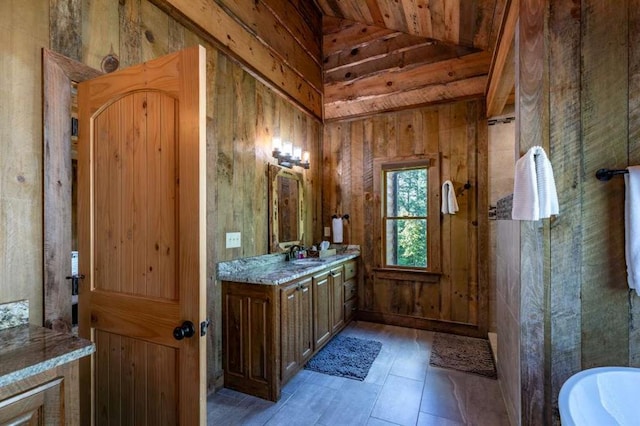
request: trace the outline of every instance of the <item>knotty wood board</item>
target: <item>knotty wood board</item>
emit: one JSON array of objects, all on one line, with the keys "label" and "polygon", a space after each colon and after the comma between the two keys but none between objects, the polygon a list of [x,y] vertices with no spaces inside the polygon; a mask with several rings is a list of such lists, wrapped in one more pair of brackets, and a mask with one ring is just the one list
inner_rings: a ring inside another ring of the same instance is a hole
[{"label": "knotty wood board", "polygon": [[[550,93],[550,116],[554,118],[549,123],[550,138],[553,148],[553,167],[561,214],[552,224],[550,245],[551,267],[550,309],[563,315],[550,315],[550,339],[552,343],[549,357],[554,368],[551,377],[551,404],[557,410],[557,396],[563,383],[573,374],[581,370],[581,327],[575,326],[581,323],[581,308],[580,301],[583,278],[581,268],[583,249],[581,242],[583,231],[581,220],[584,201],[582,196],[583,186],[581,122],[581,36],[580,7],[569,2],[555,2],[550,9],[549,22],[550,67],[554,71],[549,75]],[[594,179],[590,173],[585,172],[585,180]]]},{"label": "knotty wood board", "polygon": [[[615,179],[604,185],[596,179],[590,178],[584,181],[582,246],[583,250],[582,277],[582,368],[606,365],[625,365],[628,361],[629,317],[624,248],[624,228],[605,224],[624,224],[624,183],[622,179]],[[627,116],[628,92],[628,50],[627,1],[621,0],[614,9],[597,1],[590,0],[585,3],[582,16],[582,59],[584,68],[581,95],[583,102],[582,120],[584,175],[591,177],[600,167],[621,168],[627,166],[628,133],[627,122],[618,118]]]},{"label": "knotty wood board", "polygon": [[3,100],[0,104],[0,114],[2,121],[0,128],[0,248],[0,303],[29,299],[30,323],[41,325],[43,320],[43,283],[42,211],[43,207],[42,196],[43,187],[42,164],[43,151],[42,118],[43,111],[42,96],[42,63],[41,48],[49,44],[49,2],[41,0],[30,2],[28,9],[20,0],[8,0],[0,3],[0,29],[3,35],[3,43],[0,49],[2,57],[0,61],[0,90]]},{"label": "knotty wood board", "polygon": [[43,230],[44,264],[43,276],[44,288],[44,325],[60,332],[70,332],[72,319],[71,308],[71,286],[66,277],[71,275],[70,253],[72,249],[72,159],[71,139],[69,122],[72,99],[71,89],[72,81],[78,82],[100,75],[98,71],[44,48],[42,53],[43,69],[43,95],[45,100],[43,115],[43,150],[44,154],[43,163]]},{"label": "knotty wood board", "polygon": [[321,91],[313,86],[309,81],[290,65],[285,60],[287,52],[279,52],[272,49],[262,41],[246,30],[231,16],[226,13],[217,3],[204,0],[153,0],[154,3],[174,16],[182,23],[197,32],[203,37],[238,60],[248,65],[249,69],[257,76],[271,83],[275,89],[280,90],[316,117],[322,117],[322,96]]},{"label": "knotty wood board", "polygon": [[[640,49],[629,49],[629,114],[628,165],[640,165]],[[629,352],[629,366],[640,367],[640,298],[635,294],[632,291],[629,296],[630,301]],[[629,25],[629,46],[640,46],[640,2],[637,0],[628,0],[629,8],[628,7]]]},{"label": "knotty wood board", "polygon": [[[521,405],[521,420],[523,424],[546,424],[548,417],[545,407],[545,335],[546,287],[544,265],[544,244],[549,242],[544,240],[544,226],[548,227],[548,221],[543,222],[521,221],[520,225],[521,233],[521,310]],[[540,145],[548,151],[548,71],[545,67],[545,5],[540,2],[523,2],[520,6],[519,23],[520,27],[516,55],[519,59],[519,75],[515,78],[519,83],[517,98],[519,100],[516,112],[520,119],[517,125],[516,148],[522,156],[531,146]]]}]

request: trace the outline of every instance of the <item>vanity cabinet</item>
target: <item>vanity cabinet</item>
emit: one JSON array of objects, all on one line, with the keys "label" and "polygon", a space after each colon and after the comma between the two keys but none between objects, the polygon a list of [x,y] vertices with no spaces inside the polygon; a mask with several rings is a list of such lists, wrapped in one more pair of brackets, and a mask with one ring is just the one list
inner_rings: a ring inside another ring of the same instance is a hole
[{"label": "vanity cabinet", "polygon": [[281,287],[280,310],[281,342],[281,379],[285,382],[297,372],[310,357],[314,350],[312,312],[313,312],[312,279],[306,278],[288,285]]},{"label": "vanity cabinet", "polygon": [[[228,281],[222,281],[223,301],[223,362],[225,387],[273,401],[279,400],[281,387],[302,368],[306,362],[346,325],[352,314],[346,315],[345,284],[355,282],[354,265],[345,270],[345,262],[342,262],[279,285],[257,284]],[[349,299],[350,303],[357,299],[352,295]],[[346,263],[355,265],[354,261]]]}]

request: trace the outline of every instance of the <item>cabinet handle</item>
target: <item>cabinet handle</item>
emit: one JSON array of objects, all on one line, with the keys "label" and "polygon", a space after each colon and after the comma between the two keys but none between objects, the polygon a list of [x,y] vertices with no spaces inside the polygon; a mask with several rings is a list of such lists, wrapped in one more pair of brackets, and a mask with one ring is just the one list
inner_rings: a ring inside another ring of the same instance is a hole
[{"label": "cabinet handle", "polygon": [[289,300],[294,298],[296,296],[292,295],[289,295],[288,298]]}]

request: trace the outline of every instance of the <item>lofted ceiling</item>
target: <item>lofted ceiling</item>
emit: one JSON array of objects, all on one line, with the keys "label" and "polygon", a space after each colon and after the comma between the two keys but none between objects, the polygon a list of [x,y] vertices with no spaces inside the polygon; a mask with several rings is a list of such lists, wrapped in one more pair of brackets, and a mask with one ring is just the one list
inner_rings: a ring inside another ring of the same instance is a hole
[{"label": "lofted ceiling", "polygon": [[323,15],[323,51],[324,117],[328,120],[412,107],[425,104],[484,95],[493,53],[503,19],[506,0],[315,0]]}]

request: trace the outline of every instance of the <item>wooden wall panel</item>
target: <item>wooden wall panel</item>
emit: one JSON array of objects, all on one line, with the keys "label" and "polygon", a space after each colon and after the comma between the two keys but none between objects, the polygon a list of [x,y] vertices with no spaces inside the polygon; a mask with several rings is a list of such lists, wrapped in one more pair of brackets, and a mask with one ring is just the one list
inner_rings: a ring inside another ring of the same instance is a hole
[{"label": "wooden wall panel", "polygon": [[[544,246],[549,240],[544,238],[545,229],[549,227],[548,221],[522,221],[521,226],[521,253],[527,253],[521,257],[521,304],[524,308],[521,317],[521,348],[522,424],[547,424],[549,417],[545,405],[543,388],[545,381],[544,373],[545,367],[544,325],[547,299],[545,294],[548,276],[544,269]],[[540,145],[549,153],[548,124],[549,117],[548,104],[548,70],[544,59],[547,52],[544,27],[544,20],[549,5],[544,2],[522,1],[520,5],[519,32],[516,54],[519,58],[519,65],[515,68],[521,71],[516,78],[517,101],[516,114],[518,118],[516,144],[520,156],[533,146]]]},{"label": "wooden wall panel", "polygon": [[628,100],[628,52],[627,1],[621,0],[614,9],[597,1],[587,1],[583,11],[582,22],[583,40],[582,57],[584,68],[582,75],[582,98],[583,162],[589,178],[584,181],[583,190],[586,195],[583,201],[582,328],[582,368],[606,365],[623,365],[628,362],[628,341],[629,325],[628,310],[615,307],[627,305],[624,241],[624,230],[622,226],[602,226],[604,217],[611,224],[624,224],[624,183],[622,179],[616,179],[605,184],[592,178],[594,171],[602,167],[623,168],[628,165],[628,122],[618,118],[627,116]]},{"label": "wooden wall panel", "polygon": [[[629,158],[628,160],[630,165],[640,165],[640,49],[629,49],[629,135],[628,146]],[[630,300],[630,305],[629,366],[640,367],[640,299],[631,293]],[[629,19],[629,46],[640,46],[640,0],[629,0],[629,7],[628,11]]]},{"label": "wooden wall panel", "polygon": [[0,104],[0,175],[0,283],[0,303],[29,299],[30,323],[41,325],[43,320],[43,294],[42,201],[43,182],[42,167],[43,149],[42,134],[42,57],[41,48],[49,45],[49,2],[42,0],[31,1],[28,8],[19,0],[0,1],[0,30],[3,35],[3,42],[0,46],[0,90],[3,100]]},{"label": "wooden wall panel", "polygon": [[[347,242],[362,245],[363,281],[359,303],[361,317],[399,324],[431,328],[447,329],[474,335],[481,335],[486,332],[486,302],[480,311],[480,300],[486,297],[486,274],[479,272],[478,248],[486,233],[481,235],[478,229],[485,225],[479,219],[487,211],[479,211],[477,196],[487,193],[478,189],[486,186],[486,174],[479,173],[479,169],[486,169],[487,155],[477,152],[476,144],[486,150],[486,124],[484,120],[484,107],[480,99],[379,115],[359,120],[333,122],[326,125],[323,146],[324,165],[322,198],[325,209],[322,217],[324,226],[329,226],[331,213],[347,205],[351,216],[351,239]],[[457,196],[461,211],[455,215],[440,215],[436,220],[441,221],[441,258],[436,260],[442,266],[442,275],[425,283],[425,277],[408,274],[396,277],[375,271],[381,264],[381,236],[374,231],[380,227],[380,188],[375,187],[374,163],[400,156],[414,158],[421,154],[440,156],[440,180],[451,179],[458,193],[468,180],[472,188]],[[467,324],[462,328],[456,328],[453,323]]]},{"label": "wooden wall panel", "polygon": [[599,182],[594,175],[599,168],[620,168],[639,163],[637,138],[638,126],[638,57],[637,38],[638,14],[636,1],[621,1],[615,7],[593,0],[578,3],[550,0],[546,2],[520,1],[518,55],[519,59],[517,107],[519,150],[522,155],[531,145],[542,145],[550,155],[559,195],[560,213],[555,219],[536,222],[521,222],[521,324],[516,331],[521,337],[521,387],[519,395],[522,405],[519,421],[524,424],[559,424],[557,398],[561,384],[572,374],[585,368],[608,365],[637,365],[640,340],[637,330],[639,308],[636,295],[627,288],[624,255],[624,179]]},{"label": "wooden wall panel", "polygon": [[[581,161],[582,151],[581,126],[580,61],[581,26],[579,6],[569,2],[557,2],[551,5],[549,18],[550,68],[554,70],[550,75],[550,114],[552,118],[549,128],[551,141],[563,141],[560,145],[554,147],[554,174],[559,197],[559,204],[562,215],[555,223],[551,232],[550,255],[552,259],[550,294],[550,312],[562,312],[563,315],[550,315],[550,338],[553,343],[550,355],[551,363],[554,367],[554,373],[551,378],[551,404],[557,411],[557,396],[562,385],[571,375],[581,370],[581,329],[575,326],[581,322],[581,305],[575,301],[580,300],[583,279],[581,268],[583,227],[581,223],[583,186]],[[585,175],[587,179],[593,178],[589,173]]]},{"label": "wooden wall panel", "polygon": [[[295,37],[296,29],[287,27],[273,9],[263,2],[254,2],[257,6],[249,9],[240,2],[217,0],[151,0],[180,22],[220,49],[245,65],[252,74],[294,101],[301,107],[318,118],[322,118],[322,88],[319,84],[321,80],[321,58],[314,56],[317,49],[307,50]],[[307,7],[304,12],[288,14],[287,19],[295,20],[298,26],[318,25],[318,28],[310,28],[311,32],[319,35],[314,41],[319,47],[321,30],[319,22],[320,11]],[[311,14],[317,17],[307,18],[305,14]]]}]

